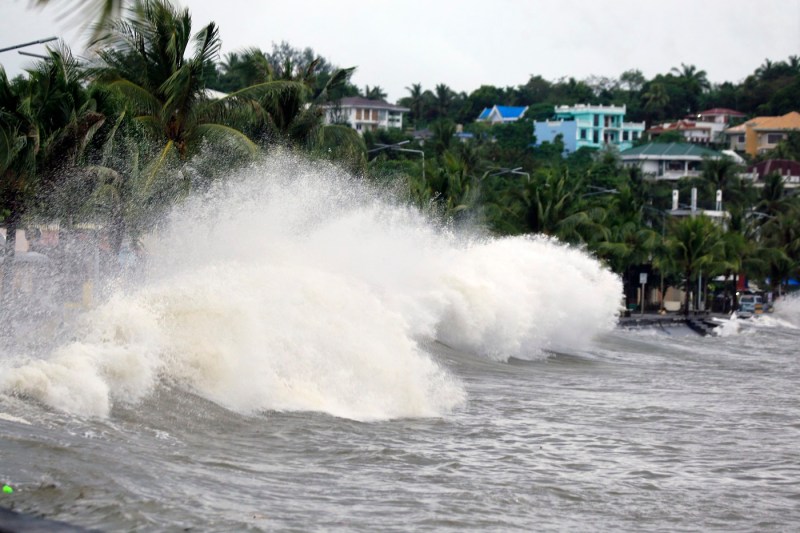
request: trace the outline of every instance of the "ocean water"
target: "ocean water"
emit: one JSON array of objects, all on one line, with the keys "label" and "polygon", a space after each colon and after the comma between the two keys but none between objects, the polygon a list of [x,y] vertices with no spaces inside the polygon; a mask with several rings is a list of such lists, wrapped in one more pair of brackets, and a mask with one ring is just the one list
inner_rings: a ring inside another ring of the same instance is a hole
[{"label": "ocean water", "polygon": [[0,481],[14,486],[14,493],[0,495],[0,506],[86,528],[108,531],[499,531],[786,531],[800,528],[800,420],[799,381],[800,299],[779,300],[775,313],[756,320],[727,320],[717,337],[701,337],[687,332],[615,328],[621,281],[584,252],[541,237],[493,238],[473,229],[452,227],[406,206],[387,191],[377,191],[336,170],[282,156],[261,163],[206,194],[187,200],[146,243],[148,254],[136,275],[107,287],[108,297],[50,342],[9,344],[0,355]]}]

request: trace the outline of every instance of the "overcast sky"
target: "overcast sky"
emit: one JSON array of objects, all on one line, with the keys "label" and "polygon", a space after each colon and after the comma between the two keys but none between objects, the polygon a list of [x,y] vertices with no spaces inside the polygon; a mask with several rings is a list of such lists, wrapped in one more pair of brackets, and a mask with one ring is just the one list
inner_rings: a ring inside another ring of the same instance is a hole
[{"label": "overcast sky", "polygon": [[[408,94],[405,88],[416,82],[431,90],[438,82],[468,93],[485,83],[503,87],[523,84],[535,73],[549,80],[572,76],[580,80],[592,75],[617,77],[626,70],[638,68],[649,78],[686,63],[706,71],[711,82],[740,81],[767,59],[775,61],[800,54],[800,0],[493,0],[419,0],[385,1],[348,0],[324,1],[296,0],[280,2],[265,0],[182,0],[178,3],[191,9],[194,31],[213,20],[219,25],[225,53],[253,46],[269,51],[273,42],[286,41],[298,48],[310,47],[339,67],[357,66],[353,80],[359,87],[379,85],[386,91],[390,102]],[[74,20],[59,18],[59,5],[76,6],[75,0],[51,0],[51,5],[43,9],[31,8],[32,0],[0,0],[0,48],[51,36],[62,36],[78,55],[86,42],[82,33],[75,28]],[[0,62],[12,77],[33,61],[13,51],[0,53]],[[41,44],[24,49],[39,54],[45,49]]]}]

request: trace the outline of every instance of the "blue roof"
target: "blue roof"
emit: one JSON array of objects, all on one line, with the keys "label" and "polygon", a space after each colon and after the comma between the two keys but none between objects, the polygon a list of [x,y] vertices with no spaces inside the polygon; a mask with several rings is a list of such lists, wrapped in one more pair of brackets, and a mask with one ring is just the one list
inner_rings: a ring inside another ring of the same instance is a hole
[{"label": "blue roof", "polygon": [[487,118],[491,110],[490,108],[484,108],[482,112],[480,114],[478,118],[478,120],[481,120]]},{"label": "blue roof", "polygon": [[504,118],[518,118],[524,113],[527,108],[523,106],[496,106],[496,108],[500,114]]}]

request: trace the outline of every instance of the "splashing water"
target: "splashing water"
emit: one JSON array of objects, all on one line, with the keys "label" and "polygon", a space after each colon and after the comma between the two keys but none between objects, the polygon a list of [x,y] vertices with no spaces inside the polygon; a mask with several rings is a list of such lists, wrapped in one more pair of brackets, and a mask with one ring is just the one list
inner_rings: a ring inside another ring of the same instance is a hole
[{"label": "splashing water", "polygon": [[800,327],[800,292],[795,292],[778,299],[775,303],[775,311],[774,316],[784,322],[784,324],[789,325],[796,328]]},{"label": "splashing water", "polygon": [[193,197],[175,210],[166,229],[148,239],[147,281],[116,292],[105,303],[85,315],[76,339],[42,358],[20,356],[0,362],[0,391],[32,397],[57,409],[82,415],[108,416],[114,403],[136,403],[161,384],[184,389],[240,413],[274,410],[311,410],[361,420],[443,415],[465,403],[464,386],[417,344],[420,339],[435,339],[459,349],[498,360],[542,357],[546,351],[584,348],[596,333],[614,327],[621,288],[618,278],[585,253],[543,237],[492,238],[453,230],[333,169],[277,156],[206,194]]}]

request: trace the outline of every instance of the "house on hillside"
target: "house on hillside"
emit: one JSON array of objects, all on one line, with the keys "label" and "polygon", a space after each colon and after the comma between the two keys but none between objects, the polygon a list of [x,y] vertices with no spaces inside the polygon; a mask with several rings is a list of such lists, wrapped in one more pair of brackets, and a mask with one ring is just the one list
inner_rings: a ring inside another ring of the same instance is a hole
[{"label": "house on hillside", "polygon": [[730,149],[743,152],[753,156],[766,152],[776,147],[778,143],[787,137],[791,131],[800,131],[800,113],[793,111],[781,116],[766,116],[756,117],[736,126],[726,129],[724,133],[728,140]]},{"label": "house on hillside", "polygon": [[500,106],[496,105],[491,108],[484,108],[476,120],[478,122],[488,122],[492,124],[505,123],[514,122],[522,118],[525,113],[528,109],[528,106]]},{"label": "house on hillside", "polygon": [[684,143],[661,143],[653,142],[620,152],[623,167],[639,167],[645,176],[657,180],[675,180],[700,176],[702,171],[702,163],[705,158],[718,159],[725,157],[722,153],[692,144]]},{"label": "house on hillside", "polygon": [[747,117],[744,113],[728,108],[715,108],[703,111],[685,117],[686,119],[701,122],[710,122],[727,126],[737,122],[741,122]]},{"label": "house on hillside", "polygon": [[643,135],[645,128],[645,122],[625,122],[624,117],[626,110],[625,106],[579,104],[572,106],[555,106],[554,120],[534,122],[534,133],[537,145],[546,142],[553,142],[557,135],[561,135],[565,146],[565,151],[571,152],[583,147],[600,148],[609,145],[615,146],[621,150],[629,148]]},{"label": "house on hillside", "polygon": [[393,128],[403,129],[403,114],[409,112],[409,108],[393,105],[381,100],[372,100],[360,97],[345,97],[333,103],[322,106],[325,110],[325,124],[339,124],[346,123],[359,132]]},{"label": "house on hillside", "polygon": [[788,188],[795,188],[800,187],[800,162],[790,160],[778,159],[768,159],[748,167],[746,176],[754,181],[756,186],[763,185],[765,179],[767,175],[776,173],[780,175],[783,179],[784,186]]},{"label": "house on hillside", "polygon": [[725,123],[698,121],[684,119],[673,122],[666,122],[650,128],[646,132],[651,141],[658,142],[658,137],[665,133],[672,132],[676,132],[682,136],[686,142],[707,145],[724,140],[722,134],[726,126]]}]

